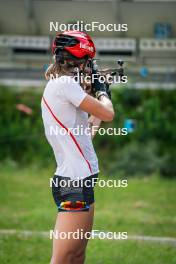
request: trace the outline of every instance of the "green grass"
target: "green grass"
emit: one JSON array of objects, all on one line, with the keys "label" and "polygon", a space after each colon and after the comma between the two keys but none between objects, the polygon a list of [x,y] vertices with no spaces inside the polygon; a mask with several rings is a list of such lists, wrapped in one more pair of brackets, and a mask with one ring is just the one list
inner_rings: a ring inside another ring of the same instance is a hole
[{"label": "green grass", "polygon": [[[153,175],[152,177],[129,179],[127,188],[104,188],[96,187],[96,209],[94,225],[94,229],[99,230],[119,232],[127,231],[129,235],[164,236],[171,237],[176,237],[176,207],[175,202],[176,184],[176,180],[165,180]],[[0,195],[0,229],[34,230],[35,231],[47,231],[53,228],[56,215],[56,208],[52,198],[51,191],[49,187],[49,179],[55,171],[51,168],[41,169],[31,166],[28,168],[18,168],[14,166],[0,166],[0,184],[1,188]],[[127,240],[123,241],[96,240],[89,241],[86,264],[92,263],[99,264],[150,264],[176,264],[175,247],[171,245],[157,243],[131,241]],[[18,235],[0,235],[0,263],[4,264],[9,263],[15,264],[20,263],[44,264],[49,262],[51,251],[51,240],[37,236],[25,237]]]},{"label": "green grass", "polygon": [[[86,264],[141,264],[175,264],[176,262],[175,247],[170,246],[163,244],[163,245],[152,243],[137,242],[127,241],[113,241],[91,240],[89,244],[87,252]],[[5,263],[14,264],[18,263],[33,264],[42,264],[49,263],[50,258],[51,246],[51,241],[37,237],[33,237],[25,238],[17,236],[11,236],[9,237],[3,236],[0,241],[0,263]]]}]

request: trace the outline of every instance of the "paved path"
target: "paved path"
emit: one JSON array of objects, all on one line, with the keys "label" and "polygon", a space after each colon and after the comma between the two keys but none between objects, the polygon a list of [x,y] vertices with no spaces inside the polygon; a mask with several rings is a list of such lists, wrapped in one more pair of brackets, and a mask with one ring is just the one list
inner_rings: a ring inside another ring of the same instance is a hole
[{"label": "paved path", "polygon": [[[24,230],[6,229],[0,229],[0,236],[11,235],[16,235],[28,237],[34,236],[47,237],[49,238],[50,232],[51,231],[40,231]],[[176,245],[176,238],[168,237],[164,237],[146,236],[141,236],[135,235],[137,236],[128,236],[128,240],[144,241],[162,243],[166,243],[174,245]],[[101,233],[103,232],[104,234],[105,239],[107,239],[107,233],[108,232],[101,231]],[[99,233],[95,232],[94,235],[95,238],[98,238]]]}]

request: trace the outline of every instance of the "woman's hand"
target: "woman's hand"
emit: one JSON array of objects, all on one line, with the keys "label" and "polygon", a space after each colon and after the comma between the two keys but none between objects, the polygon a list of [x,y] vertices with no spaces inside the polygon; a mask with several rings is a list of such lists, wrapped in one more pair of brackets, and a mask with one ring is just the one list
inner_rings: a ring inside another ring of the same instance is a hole
[{"label": "woman's hand", "polygon": [[101,120],[98,118],[92,115],[89,117],[88,123],[89,121],[89,125],[91,129],[91,138],[93,139],[97,132],[101,124]]}]

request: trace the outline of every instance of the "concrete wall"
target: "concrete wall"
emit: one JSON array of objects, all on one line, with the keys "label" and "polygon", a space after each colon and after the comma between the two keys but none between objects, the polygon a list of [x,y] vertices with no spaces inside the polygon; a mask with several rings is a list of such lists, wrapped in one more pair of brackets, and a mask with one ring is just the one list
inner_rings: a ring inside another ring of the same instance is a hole
[{"label": "concrete wall", "polygon": [[[93,21],[98,21],[105,24],[112,23],[127,23],[129,29],[126,33],[108,32],[95,32],[90,35],[102,37],[106,36],[111,37],[119,36],[124,37],[153,37],[153,27],[155,22],[168,22],[172,24],[173,32],[173,37],[176,37],[176,17],[175,13],[176,7],[176,2],[123,2],[117,1],[117,3],[109,2],[77,2],[65,1],[33,0],[33,10],[37,31],[36,29],[35,34],[43,35],[48,35],[52,33],[49,30],[49,21],[57,21],[60,23],[67,23],[74,20],[82,20],[86,23]],[[31,30],[30,23],[27,13],[26,5],[24,0],[0,0],[0,34],[34,34]]]}]

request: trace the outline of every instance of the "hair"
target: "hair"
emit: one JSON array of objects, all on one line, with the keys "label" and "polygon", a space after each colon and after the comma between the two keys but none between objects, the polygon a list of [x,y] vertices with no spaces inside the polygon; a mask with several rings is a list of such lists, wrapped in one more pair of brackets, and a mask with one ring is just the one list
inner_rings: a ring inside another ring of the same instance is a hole
[{"label": "hair", "polygon": [[79,59],[73,56],[66,51],[62,51],[62,58],[56,54],[54,57],[54,63],[49,65],[49,66],[45,72],[45,77],[47,80],[57,78],[63,75],[73,75],[74,73],[74,68],[77,67],[79,68],[81,64],[85,64],[86,63],[88,58],[86,57]]},{"label": "hair", "polygon": [[69,75],[73,74],[74,69],[73,65],[71,68],[67,63],[66,61],[64,64],[59,63],[55,61],[54,63],[49,65],[49,66],[45,72],[45,77],[47,80],[57,78],[63,75]]}]

